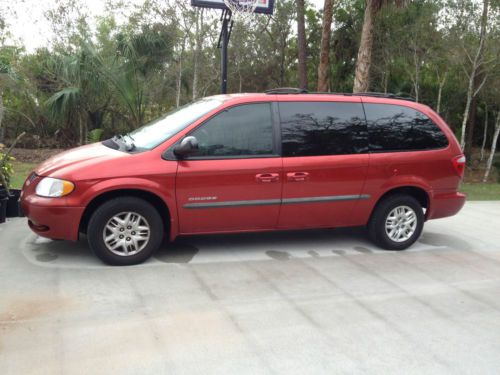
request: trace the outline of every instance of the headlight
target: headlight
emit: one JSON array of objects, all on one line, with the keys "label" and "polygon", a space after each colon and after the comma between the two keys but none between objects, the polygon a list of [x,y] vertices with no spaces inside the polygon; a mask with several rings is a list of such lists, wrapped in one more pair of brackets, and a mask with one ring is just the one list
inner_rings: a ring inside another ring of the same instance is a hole
[{"label": "headlight", "polygon": [[61,197],[65,196],[69,194],[73,191],[75,186],[72,182],[64,180],[47,177],[44,177],[38,184],[36,188],[36,194],[43,197]]}]

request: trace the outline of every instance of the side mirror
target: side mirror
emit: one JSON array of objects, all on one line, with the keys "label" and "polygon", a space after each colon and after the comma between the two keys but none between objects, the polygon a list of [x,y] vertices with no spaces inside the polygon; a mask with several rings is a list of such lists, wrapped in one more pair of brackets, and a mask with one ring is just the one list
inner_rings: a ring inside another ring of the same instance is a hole
[{"label": "side mirror", "polygon": [[188,136],[183,139],[180,144],[175,147],[173,153],[178,157],[184,157],[194,153],[198,151],[199,148],[198,144],[198,140],[193,136]]}]

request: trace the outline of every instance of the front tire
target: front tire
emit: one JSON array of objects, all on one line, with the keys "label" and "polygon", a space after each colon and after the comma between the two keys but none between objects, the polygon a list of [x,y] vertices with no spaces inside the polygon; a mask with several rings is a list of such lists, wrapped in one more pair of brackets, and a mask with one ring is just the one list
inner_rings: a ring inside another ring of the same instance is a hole
[{"label": "front tire", "polygon": [[424,222],[424,215],[422,207],[416,199],[408,195],[393,195],[385,198],[378,204],[373,213],[368,226],[369,235],[372,241],[380,247],[387,250],[404,250],[408,248],[416,242],[422,233]]},{"label": "front tire", "polygon": [[148,202],[142,199],[133,197],[119,197],[106,202],[97,208],[91,216],[88,226],[87,235],[90,248],[102,261],[108,264],[120,266],[140,264],[149,258],[161,245],[164,235],[163,222],[157,210]]}]

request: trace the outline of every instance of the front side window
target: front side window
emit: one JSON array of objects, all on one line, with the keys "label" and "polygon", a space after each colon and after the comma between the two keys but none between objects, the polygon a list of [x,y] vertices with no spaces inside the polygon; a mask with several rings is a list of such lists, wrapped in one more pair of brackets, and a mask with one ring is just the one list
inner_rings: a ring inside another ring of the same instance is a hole
[{"label": "front side window", "polygon": [[199,146],[199,150],[191,156],[196,157],[203,157],[216,158],[264,156],[273,154],[273,123],[271,107],[271,103],[259,103],[242,105],[230,108],[223,111],[207,121],[193,131],[190,135],[197,138]]},{"label": "front side window", "polygon": [[420,150],[441,148],[448,146],[448,140],[439,127],[430,119],[422,113],[411,108],[396,105],[374,104],[364,104],[368,126],[370,150],[375,152]]},{"label": "front side window", "polygon": [[367,152],[367,136],[365,118],[361,103],[325,102],[285,102],[279,104],[282,133],[282,150],[285,157],[353,154]]},{"label": "front side window", "polygon": [[137,129],[129,134],[134,145],[134,147],[140,150],[147,150],[152,149],[164,142],[191,124],[222,104],[222,101],[208,98],[200,100],[177,109],[150,123]]}]

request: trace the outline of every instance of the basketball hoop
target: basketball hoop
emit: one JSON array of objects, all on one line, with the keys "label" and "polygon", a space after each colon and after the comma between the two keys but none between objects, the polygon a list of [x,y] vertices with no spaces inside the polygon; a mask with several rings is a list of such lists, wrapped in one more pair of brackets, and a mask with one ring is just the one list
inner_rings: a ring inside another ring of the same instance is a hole
[{"label": "basketball hoop", "polygon": [[231,12],[235,20],[245,22],[249,21],[251,17],[254,13],[260,0],[224,0],[224,3]]},{"label": "basketball hoop", "polygon": [[196,7],[216,9],[222,10],[220,19],[222,26],[217,47],[221,49],[221,94],[227,93],[228,69],[228,46],[233,26],[233,21],[241,21],[244,25],[248,25],[254,13],[272,15],[274,11],[275,0],[191,0],[191,5]]}]

